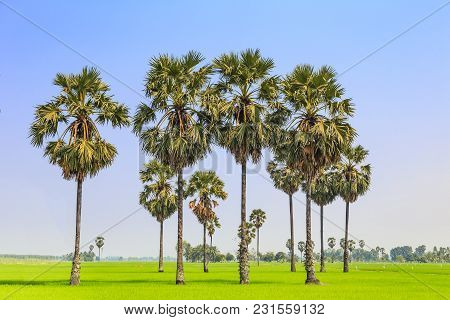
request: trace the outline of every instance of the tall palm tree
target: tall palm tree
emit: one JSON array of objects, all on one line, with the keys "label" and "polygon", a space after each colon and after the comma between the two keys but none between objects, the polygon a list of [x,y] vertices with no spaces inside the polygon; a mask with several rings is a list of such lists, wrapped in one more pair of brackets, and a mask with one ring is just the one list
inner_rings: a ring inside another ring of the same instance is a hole
[{"label": "tall palm tree", "polygon": [[228,196],[224,189],[224,182],[218,177],[214,171],[196,171],[191,177],[186,192],[187,196],[195,196],[195,198],[189,202],[189,206],[199,221],[203,226],[203,258],[204,272],[208,272],[208,257],[206,247],[207,226],[209,222],[214,220],[216,216],[216,212],[214,210],[218,205],[218,200],[225,200]]},{"label": "tall palm tree", "polygon": [[202,107],[201,97],[207,86],[212,69],[209,65],[199,66],[205,58],[198,52],[191,51],[180,57],[175,57],[164,54],[152,58],[145,82],[146,94],[151,103],[147,105],[143,103],[139,106],[133,119],[134,131],[141,139],[143,149],[160,162],[171,167],[177,173],[177,209],[178,213],[177,244],[177,261],[176,284],[184,284],[183,255],[183,169],[194,164],[210,151],[211,137],[211,122],[206,109]]},{"label": "tall palm tree", "polygon": [[96,246],[98,247],[99,255],[99,259],[98,259],[100,262],[101,258],[101,252],[104,245],[104,240],[106,239],[102,236],[97,236],[95,240]]},{"label": "tall palm tree", "polygon": [[336,80],[336,72],[330,67],[326,66],[316,69],[309,65],[299,65],[283,79],[281,86],[284,102],[289,111],[290,115],[286,122],[286,133],[280,141],[276,151],[288,166],[299,169],[304,177],[306,188],[306,247],[305,254],[306,284],[320,284],[315,274],[313,249],[311,235],[311,199],[312,187],[320,172],[338,161],[341,153],[345,146],[351,143],[356,133],[348,122],[348,117],[352,116],[354,111],[351,100],[343,97],[345,91]]},{"label": "tall palm tree", "polygon": [[146,164],[144,169],[140,173],[140,178],[144,186],[144,190],[140,193],[139,200],[140,203],[160,224],[159,261],[158,272],[164,272],[163,261],[163,241],[164,221],[172,216],[175,212],[177,208],[177,200],[173,190],[172,182],[171,181],[176,173],[168,166],[158,162],[157,160],[153,160]]},{"label": "tall palm tree", "polygon": [[47,103],[36,107],[34,119],[30,129],[30,135],[32,146],[41,147],[46,144],[44,156],[49,158],[50,163],[57,165],[62,169],[63,178],[69,180],[76,180],[77,186],[75,243],[70,284],[75,285],[80,284],[80,243],[82,188],[84,180],[88,177],[92,177],[98,174],[100,170],[111,165],[117,153],[116,148],[102,138],[97,125],[110,124],[114,127],[121,127],[129,124],[128,110],[126,106],[113,100],[113,96],[109,94],[110,87],[101,79],[100,74],[96,69],[85,67],[80,74],[57,74],[53,83],[60,88],[60,93]]},{"label": "tall palm tree", "polygon": [[356,201],[358,197],[363,195],[368,191],[370,184],[371,172],[371,168],[370,164],[363,164],[368,155],[368,151],[359,145],[355,147],[348,147],[344,149],[342,160],[336,165],[336,171],[339,194],[346,203],[346,216],[344,248],[344,272],[348,272],[348,261],[349,257],[348,248],[348,235],[349,213],[349,208],[350,204]]},{"label": "tall palm tree", "polygon": [[260,257],[259,244],[260,243],[259,238],[259,233],[260,229],[263,225],[266,219],[266,214],[263,210],[259,209],[254,209],[250,215],[250,221],[256,229],[257,245],[257,265],[259,266]]},{"label": "tall palm tree", "polygon": [[306,245],[304,241],[300,241],[298,244],[298,249],[300,252],[300,256],[302,262],[303,260],[303,252],[305,251],[305,247]]},{"label": "tall palm tree", "polygon": [[298,191],[302,182],[302,174],[299,170],[295,168],[291,168],[286,166],[280,162],[274,161],[270,161],[267,166],[267,170],[276,188],[281,190],[287,194],[289,199],[290,232],[290,239],[292,239],[291,243],[290,252],[291,272],[296,272],[295,260],[294,247],[295,243],[294,230],[294,217],[293,198],[293,194]]},{"label": "tall palm tree", "polygon": [[273,59],[262,57],[259,50],[248,49],[238,54],[234,53],[224,54],[213,61],[215,72],[219,75],[219,80],[215,87],[216,91],[219,93],[223,128],[217,140],[219,144],[224,147],[232,153],[237,163],[241,165],[241,213],[239,255],[240,284],[249,284],[248,243],[245,239],[251,239],[246,235],[248,231],[246,227],[246,177],[247,163],[250,158],[255,163],[260,162],[262,149],[268,145],[270,130],[265,120],[269,108],[273,100],[278,97],[277,82],[277,77],[269,76],[274,67]]},{"label": "tall palm tree", "polygon": [[323,239],[323,228],[324,206],[328,205],[334,201],[337,195],[337,188],[334,173],[327,171],[322,171],[316,179],[312,186],[311,191],[311,198],[320,208],[320,238],[321,242],[320,265],[320,272],[325,272],[324,240]]}]

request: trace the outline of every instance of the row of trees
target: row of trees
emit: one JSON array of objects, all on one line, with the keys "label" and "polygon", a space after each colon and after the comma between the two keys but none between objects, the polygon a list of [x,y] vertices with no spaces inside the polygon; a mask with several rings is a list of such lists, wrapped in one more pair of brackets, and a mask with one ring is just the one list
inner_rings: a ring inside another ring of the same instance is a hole
[{"label": "row of trees", "polygon": [[[272,59],[263,57],[259,50],[248,49],[243,52],[224,54],[207,64],[200,53],[192,51],[180,57],[163,54],[152,58],[145,82],[145,93],[149,101],[140,104],[132,119],[127,107],[115,101],[109,93],[109,86],[102,81],[97,70],[85,67],[80,74],[57,74],[53,83],[61,88],[60,93],[49,102],[36,108],[35,117],[30,130],[31,143],[39,148],[45,144],[44,156],[62,169],[63,177],[77,182],[77,195],[75,245],[70,284],[77,285],[80,281],[80,235],[82,186],[85,178],[94,176],[102,169],[112,164],[117,152],[114,146],[102,138],[97,126],[107,124],[120,128],[131,124],[134,132],[140,139],[144,150],[159,162],[152,164],[163,166],[167,180],[174,174],[177,181],[174,195],[167,197],[164,211],[177,211],[177,261],[176,284],[184,284],[183,257],[183,201],[189,196],[195,197],[188,203],[206,230],[215,206],[212,198],[205,198],[192,180],[192,189],[184,186],[183,169],[193,165],[208,154],[213,146],[223,147],[230,152],[241,167],[241,201],[238,256],[240,284],[249,284],[249,245],[256,227],[247,220],[246,197],[247,187],[246,180],[248,160],[258,164],[264,147],[272,150],[276,161],[268,167],[276,185],[290,196],[290,217],[293,222],[292,196],[301,184],[306,196],[306,233],[305,254],[306,284],[319,284],[314,268],[314,258],[311,236],[311,200],[322,206],[326,205],[317,196],[324,186],[342,197],[346,203],[346,217],[344,263],[344,271],[348,271],[348,233],[349,205],[368,189],[370,178],[370,165],[361,165],[368,153],[361,146],[351,147],[357,132],[348,122],[354,113],[352,99],[344,97],[344,90],[338,82],[336,72],[327,65],[317,69],[310,65],[297,65],[291,73],[281,77],[272,73],[275,65]],[[148,196],[141,196],[141,203],[147,207],[155,190],[144,190]],[[291,253],[293,253],[294,231],[291,223]],[[141,175],[141,179],[150,185],[155,182]],[[226,195],[211,194],[213,198],[224,199]],[[166,183],[164,192],[175,189]],[[292,180],[296,182],[293,188],[287,186]]]},{"label": "row of trees", "polygon": [[434,246],[432,250],[427,252],[425,245],[421,245],[413,250],[411,246],[404,246],[392,248],[390,251],[391,260],[399,262],[420,262],[427,263],[425,262],[438,263],[450,263],[450,247],[439,247]]}]

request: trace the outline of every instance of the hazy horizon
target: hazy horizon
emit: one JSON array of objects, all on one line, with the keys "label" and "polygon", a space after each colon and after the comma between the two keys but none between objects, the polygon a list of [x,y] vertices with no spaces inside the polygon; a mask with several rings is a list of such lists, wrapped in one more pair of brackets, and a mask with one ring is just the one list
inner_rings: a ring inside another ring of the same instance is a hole
[{"label": "hazy horizon", "polygon": [[[390,248],[401,245],[449,246],[450,214],[450,150],[448,122],[450,115],[450,45],[448,38],[450,27],[450,6],[443,8],[378,51],[373,52],[442,5],[441,1],[414,2],[408,1],[363,3],[355,1],[319,3],[288,1],[274,5],[264,1],[210,3],[198,1],[166,3],[132,3],[88,2],[66,3],[47,1],[48,5],[18,1],[5,1],[11,8],[0,3],[0,35],[5,45],[0,53],[0,145],[2,149],[0,173],[0,253],[61,255],[74,250],[76,182],[63,180],[58,167],[50,165],[41,150],[31,146],[28,134],[35,106],[44,103],[58,92],[52,81],[57,72],[66,73],[79,72],[84,65],[99,64],[103,80],[109,84],[116,99],[129,107],[132,114],[143,97],[143,84],[150,57],[162,53],[180,55],[191,49],[200,51],[208,61],[222,53],[258,47],[263,55],[275,59],[275,74],[284,75],[300,63],[309,63],[315,66],[330,65],[339,73],[349,70],[338,79],[356,105],[356,116],[350,121],[358,132],[357,142],[369,150],[368,162],[373,166],[371,190],[350,207],[350,234],[365,241],[368,246]],[[100,132],[116,146],[119,154],[112,166],[85,183],[83,193],[81,243],[85,243],[139,208],[138,195],[142,187],[138,178],[139,162],[138,140],[129,128],[118,130],[102,127]],[[249,173],[247,180],[247,214],[258,207],[267,212],[267,220],[261,231],[261,252],[285,250],[285,243],[289,236],[288,198],[269,182],[265,166],[270,156],[267,152],[259,169]],[[215,234],[214,243],[223,252],[235,252],[238,246],[237,231],[240,209],[240,170],[229,153],[215,147],[213,154],[205,159],[203,169],[214,169],[223,181],[230,198],[220,204],[217,210],[222,226]],[[158,256],[159,224],[143,209],[104,234],[105,239],[104,256]],[[338,240],[344,236],[345,204],[339,199],[325,209],[324,237],[334,236]],[[193,245],[202,241],[202,228],[184,201],[184,238]],[[297,192],[295,204],[295,242],[305,239],[304,193]],[[175,256],[176,214],[165,225],[165,255]],[[319,218],[313,213],[313,240],[319,245]],[[182,24],[183,29],[168,23],[168,16]]]}]

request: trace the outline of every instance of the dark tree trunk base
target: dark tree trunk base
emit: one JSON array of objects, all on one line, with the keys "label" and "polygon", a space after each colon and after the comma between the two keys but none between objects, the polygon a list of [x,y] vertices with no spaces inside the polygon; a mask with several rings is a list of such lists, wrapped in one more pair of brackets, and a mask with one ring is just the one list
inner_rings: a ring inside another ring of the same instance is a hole
[{"label": "dark tree trunk base", "polygon": [[165,271],[163,270],[158,270],[158,272],[162,273],[163,272]]},{"label": "dark tree trunk base", "polygon": [[321,285],[321,282],[317,279],[306,279],[305,281],[305,285]]},{"label": "dark tree trunk base", "polygon": [[71,277],[70,282],[71,287],[72,286],[78,286],[80,283],[80,273],[81,265],[79,259],[77,260],[79,261],[75,260],[72,263]]},{"label": "dark tree trunk base", "polygon": [[184,285],[185,284],[184,280],[176,280],[176,285]]}]

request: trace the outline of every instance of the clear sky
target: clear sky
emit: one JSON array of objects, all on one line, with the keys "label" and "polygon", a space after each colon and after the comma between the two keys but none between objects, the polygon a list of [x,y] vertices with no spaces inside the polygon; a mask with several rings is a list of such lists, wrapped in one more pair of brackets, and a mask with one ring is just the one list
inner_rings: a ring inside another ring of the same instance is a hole
[{"label": "clear sky", "polygon": [[[299,63],[328,64],[342,72],[442,5],[445,1],[220,1],[151,1],[115,2],[111,1],[41,2],[0,0],[0,236],[0,253],[35,254],[62,254],[73,250],[76,184],[61,179],[60,170],[42,157],[43,152],[31,146],[27,137],[35,106],[45,102],[58,92],[52,81],[56,73],[79,72],[83,66],[96,64],[104,70],[103,79],[110,84],[116,99],[128,105],[133,112],[142,99],[143,81],[151,57],[160,53],[182,54],[191,49],[201,51],[208,60],[222,53],[250,48],[260,48],[263,54],[276,60],[276,73],[283,75]],[[356,104],[357,113],[352,122],[359,132],[358,142],[370,150],[369,162],[373,165],[373,182],[370,192],[350,208],[350,232],[370,246],[416,245],[420,244],[450,246],[450,155],[449,128],[450,108],[450,4],[344,74],[339,79]],[[138,177],[138,141],[129,129],[113,131],[105,127],[101,132],[117,146],[119,154],[113,166],[85,184],[82,220],[82,244],[88,241],[138,208],[138,193],[141,187]],[[248,209],[261,208],[267,212],[268,219],[261,232],[261,250],[286,251],[285,242],[289,238],[288,197],[271,186],[263,165],[248,176]],[[158,254],[158,224],[142,209],[105,234],[104,255],[154,256]],[[240,171],[226,151],[214,150],[214,161],[208,158],[203,167],[216,170],[225,183],[230,198],[217,209],[222,225],[214,240],[221,250],[235,252],[237,247],[236,231],[239,223]],[[325,236],[343,237],[345,203],[338,200],[324,210],[326,217],[334,223],[325,222]],[[185,239],[194,244],[200,243],[202,228],[185,206]],[[296,196],[296,241],[304,240],[304,196],[300,191]],[[175,254],[176,220],[174,216],[166,225],[165,246],[167,255]],[[313,227],[314,241],[319,244],[319,221],[314,213]],[[58,42],[43,30],[58,38]]]}]

